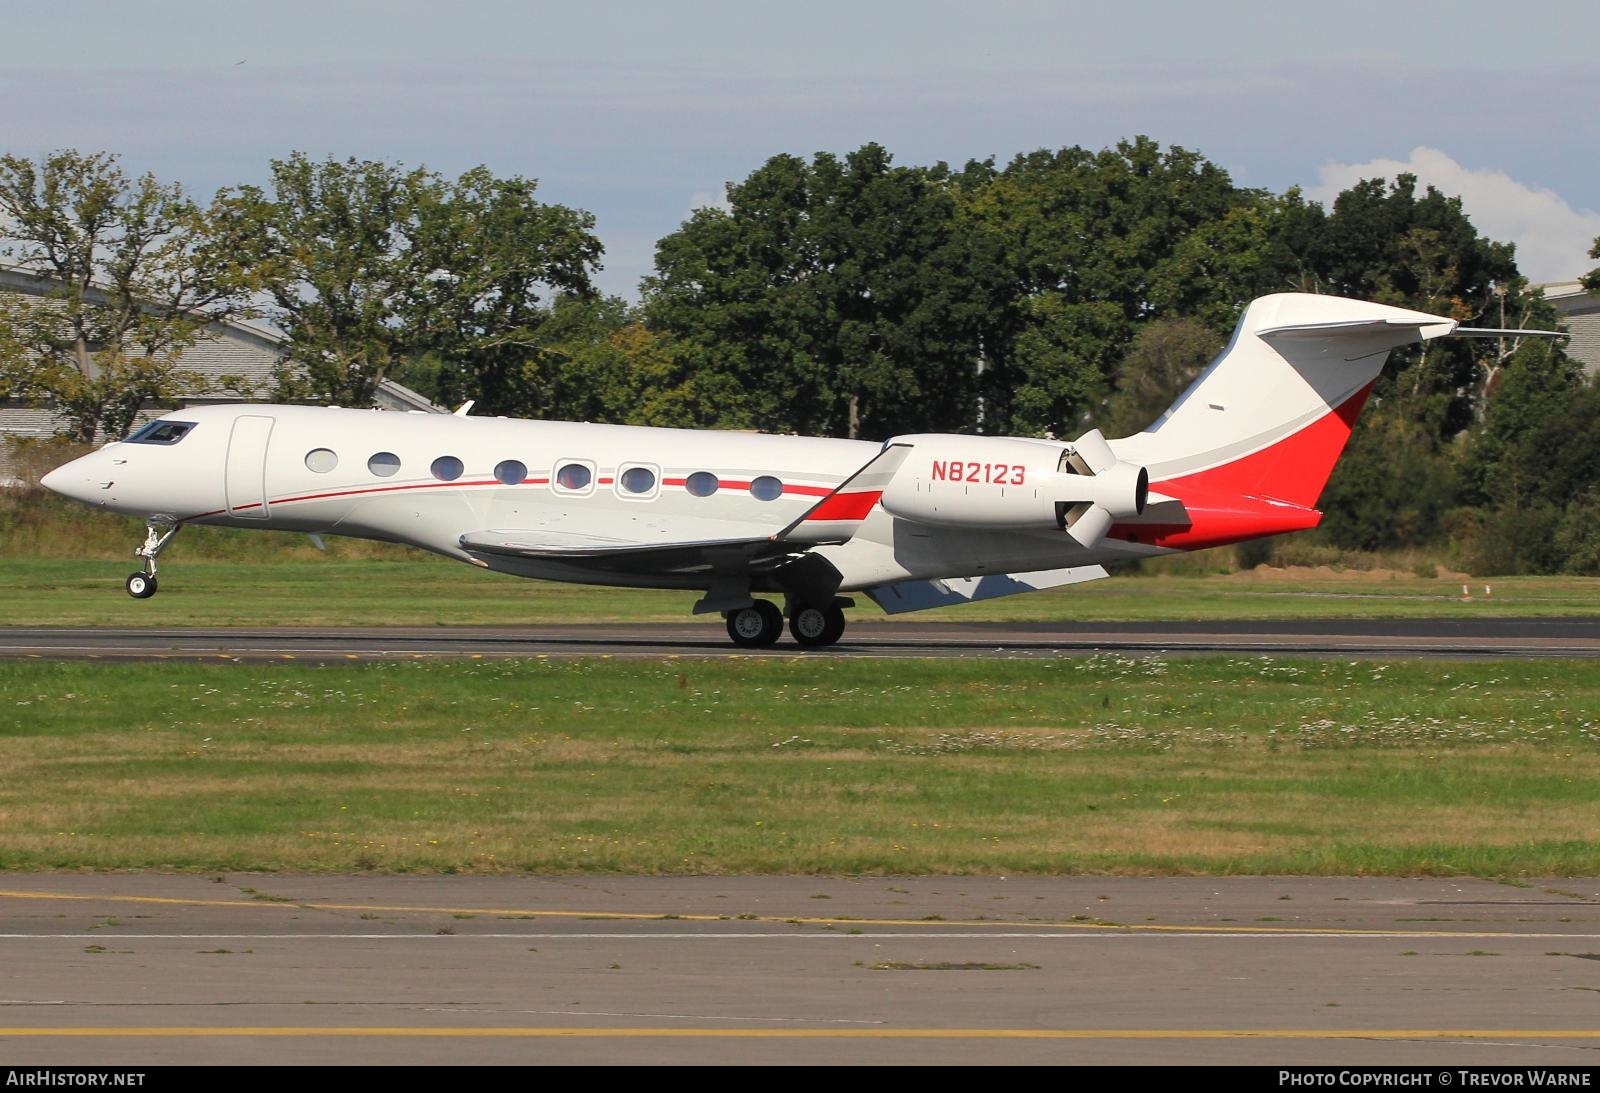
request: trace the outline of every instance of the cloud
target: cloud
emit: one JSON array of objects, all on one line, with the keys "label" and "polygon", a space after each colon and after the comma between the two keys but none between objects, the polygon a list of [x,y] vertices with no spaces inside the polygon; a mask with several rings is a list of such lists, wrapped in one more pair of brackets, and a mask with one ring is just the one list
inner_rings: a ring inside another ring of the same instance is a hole
[{"label": "cloud", "polygon": [[1571,280],[1594,268],[1595,262],[1586,255],[1600,233],[1600,212],[1573,208],[1562,196],[1548,189],[1523,184],[1501,170],[1468,168],[1438,149],[1417,146],[1406,161],[1380,159],[1354,164],[1327,164],[1320,168],[1321,183],[1306,190],[1307,196],[1329,206],[1339,193],[1360,180],[1411,172],[1423,186],[1432,186],[1449,196],[1459,196],[1464,210],[1480,233],[1492,240],[1515,243],[1519,270],[1534,282]]}]

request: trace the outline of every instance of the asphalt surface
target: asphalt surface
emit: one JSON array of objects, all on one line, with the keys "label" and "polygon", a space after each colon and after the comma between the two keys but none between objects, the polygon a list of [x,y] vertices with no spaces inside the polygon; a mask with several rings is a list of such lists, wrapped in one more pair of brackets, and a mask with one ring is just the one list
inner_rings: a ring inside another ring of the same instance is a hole
[{"label": "asphalt surface", "polygon": [[1045,657],[1086,652],[1295,654],[1412,657],[1600,657],[1600,618],[1520,618],[1245,621],[1126,623],[1032,623],[854,622],[838,646],[806,650],[787,639],[763,650],[740,649],[729,642],[720,620],[690,623],[579,624],[486,628],[210,628],[206,629],[0,628],[0,658],[105,659],[275,659],[334,660],[423,657],[611,656],[615,657],[792,655],[897,658],[926,657]]},{"label": "asphalt surface", "polygon": [[1483,881],[1325,878],[574,878],[36,875],[0,875],[0,1059],[14,1065],[644,1063],[1026,1064],[1031,1063],[1594,1065],[1600,1062],[1600,880],[1565,880],[1514,886]]},{"label": "asphalt surface", "polygon": [[[465,878],[0,874],[0,1059],[9,1065],[643,1063],[1037,1064],[1600,1065],[1600,879],[1513,886],[1477,881],[1316,878]],[[1600,619],[1485,619],[1128,624],[857,624],[827,656],[1051,656],[1085,651],[1515,657],[1600,655]],[[729,647],[716,623],[477,629],[132,630],[0,629],[0,657],[343,660],[385,657],[751,655]],[[788,641],[758,656],[799,654]]]}]

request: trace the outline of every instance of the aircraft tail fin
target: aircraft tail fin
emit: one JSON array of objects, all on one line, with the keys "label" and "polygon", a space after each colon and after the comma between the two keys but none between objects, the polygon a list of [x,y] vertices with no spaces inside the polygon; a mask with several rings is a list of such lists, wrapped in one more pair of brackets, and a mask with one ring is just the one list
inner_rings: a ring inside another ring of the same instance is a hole
[{"label": "aircraft tail fin", "polygon": [[1225,349],[1149,430],[1114,442],[1119,457],[1148,467],[1152,492],[1182,501],[1187,524],[1164,525],[1150,520],[1117,528],[1112,535],[1128,540],[1191,549],[1314,527],[1321,518],[1315,506],[1391,348],[1455,333],[1456,320],[1379,304],[1328,296],[1295,293],[1264,296],[1248,305]]}]

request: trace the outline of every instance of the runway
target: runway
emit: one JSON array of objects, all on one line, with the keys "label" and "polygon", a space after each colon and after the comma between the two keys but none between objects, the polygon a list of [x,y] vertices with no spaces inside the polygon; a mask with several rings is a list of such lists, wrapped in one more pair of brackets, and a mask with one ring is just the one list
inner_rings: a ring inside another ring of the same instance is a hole
[{"label": "runway", "polygon": [[929,657],[1029,658],[1100,652],[1155,654],[1340,655],[1378,657],[1600,657],[1600,618],[1518,618],[1079,623],[854,622],[838,646],[807,650],[787,640],[765,649],[741,649],[729,643],[720,620],[684,623],[578,624],[445,628],[0,628],[0,658],[95,659],[202,659],[334,661],[418,657],[551,657],[774,656],[910,658]]},{"label": "runway", "polygon": [[[956,1064],[1171,1063],[1589,1066],[1600,1062],[1600,879],[1508,886],[1485,881],[1319,878],[332,877],[0,874],[0,1053],[10,1065],[308,1064]],[[1045,657],[1083,653],[1495,657],[1600,656],[1600,619],[1478,619],[1117,624],[861,622],[832,650],[734,650],[717,623],[413,629],[0,629],[0,657],[31,658],[351,661],[377,658],[659,656]]]},{"label": "runway", "polygon": [[997,1064],[1130,1063],[1593,1065],[1600,1060],[1595,998],[1600,989],[1600,880],[1567,880],[1512,886],[1485,881],[1323,878],[350,877],[42,875],[0,876],[0,1052],[9,1064],[318,1063]]}]

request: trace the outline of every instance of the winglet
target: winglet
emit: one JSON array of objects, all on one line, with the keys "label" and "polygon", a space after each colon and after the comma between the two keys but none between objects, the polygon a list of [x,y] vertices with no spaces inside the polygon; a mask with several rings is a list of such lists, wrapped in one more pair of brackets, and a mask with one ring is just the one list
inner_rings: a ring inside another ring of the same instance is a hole
[{"label": "winglet", "polygon": [[812,543],[840,543],[850,539],[870,513],[912,449],[910,444],[897,443],[886,446],[881,452],[833,491],[775,536],[776,540]]},{"label": "winglet", "polygon": [[467,400],[453,412],[453,416],[457,416],[466,417],[469,413],[471,409],[475,404],[475,400]]}]

